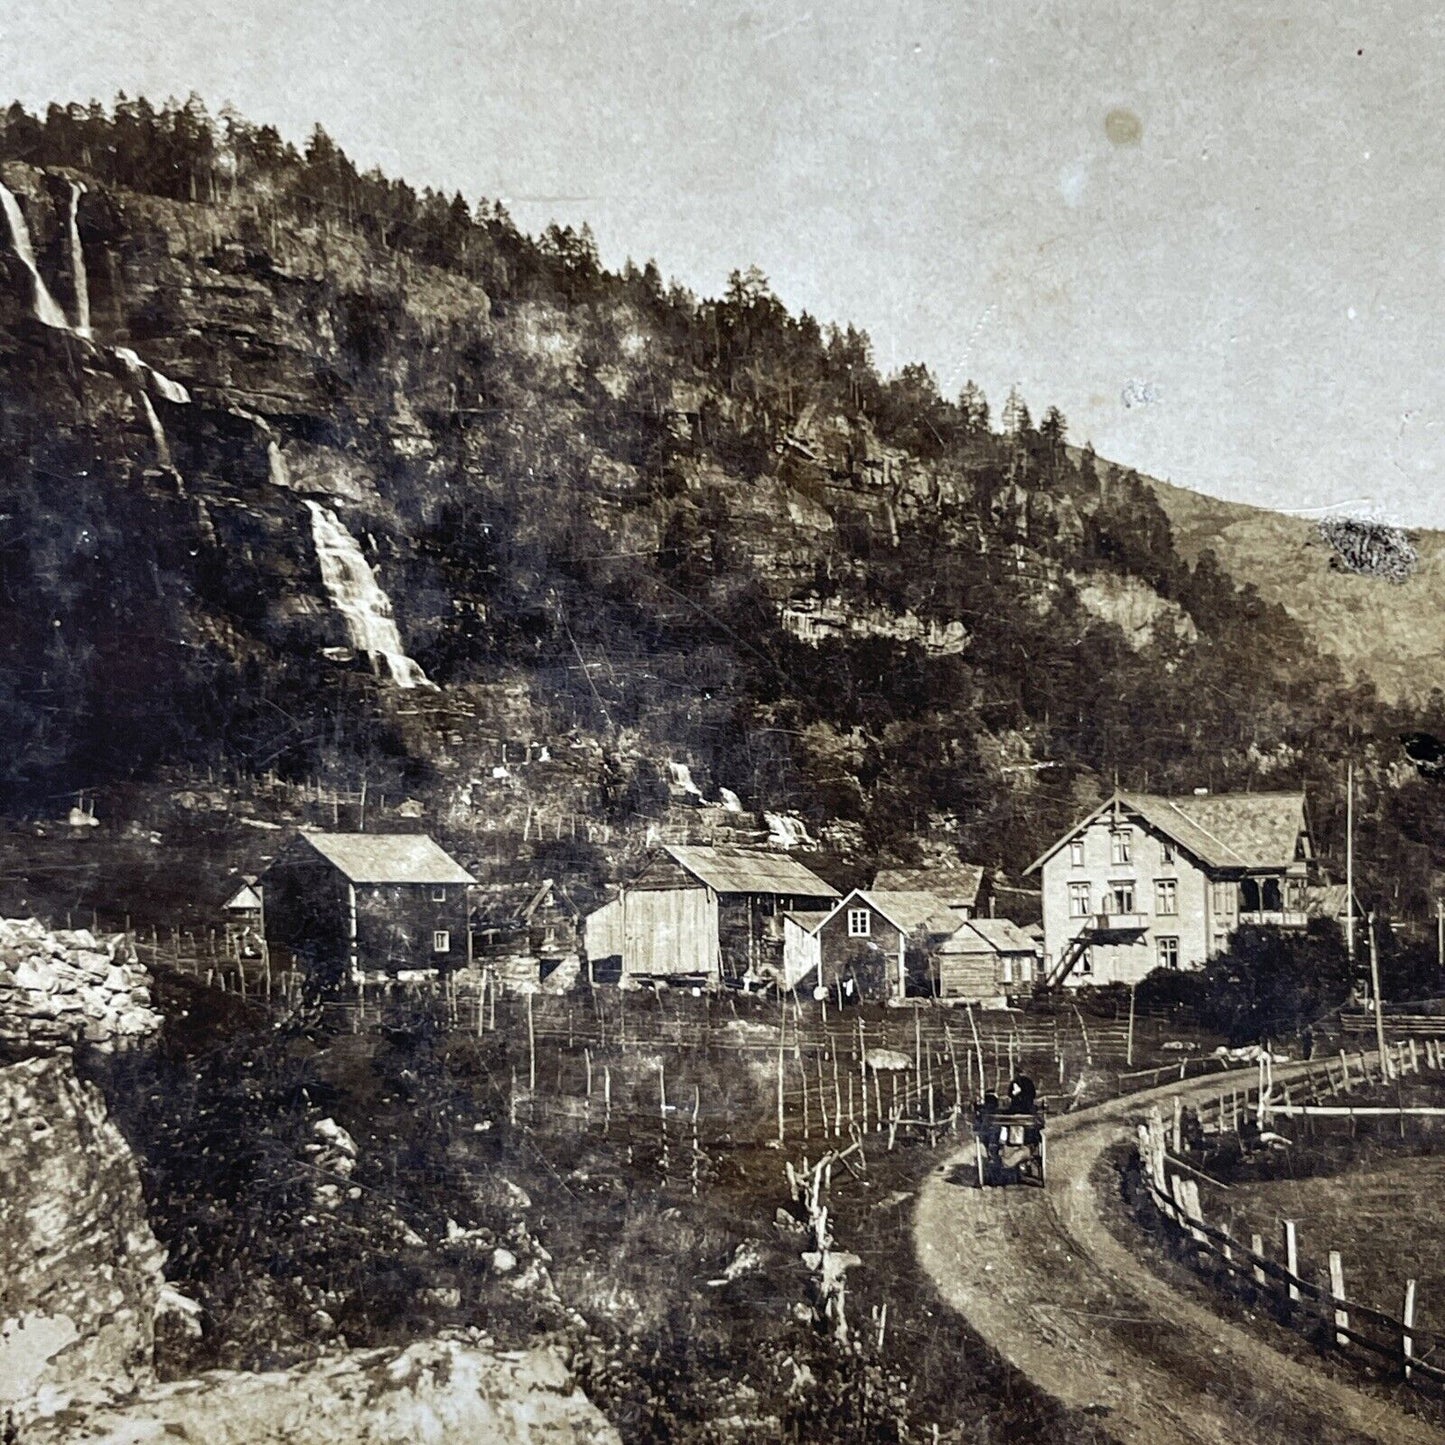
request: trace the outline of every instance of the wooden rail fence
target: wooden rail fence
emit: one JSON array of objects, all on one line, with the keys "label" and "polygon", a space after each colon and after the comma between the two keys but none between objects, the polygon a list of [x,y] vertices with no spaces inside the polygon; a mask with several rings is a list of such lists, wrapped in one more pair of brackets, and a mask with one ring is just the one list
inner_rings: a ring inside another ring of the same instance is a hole
[{"label": "wooden rail fence", "polygon": [[[1326,1261],[1311,1272],[1301,1264],[1300,1241],[1296,1221],[1280,1220],[1280,1258],[1271,1258],[1258,1232],[1246,1243],[1205,1218],[1198,1181],[1219,1184],[1180,1156],[1182,1101],[1175,1099],[1172,1126],[1157,1104],[1137,1129],[1141,1174],[1149,1196],[1177,1239],[1201,1262],[1272,1301],[1281,1317],[1298,1326],[1318,1329],[1319,1337],[1338,1348],[1356,1348],[1384,1362],[1405,1381],[1445,1382],[1445,1334],[1417,1325],[1418,1281],[1405,1280],[1398,1316],[1349,1297],[1341,1252],[1327,1250]],[[1411,1039],[1387,1045],[1385,1057],[1361,1053],[1321,1063],[1276,1089],[1267,1071],[1252,1090],[1233,1090],[1199,1112],[1206,1131],[1230,1132],[1246,1119],[1267,1124],[1274,1117],[1445,1117],[1445,1109],[1306,1103],[1327,1093],[1336,1099],[1358,1080],[1362,1084],[1419,1072],[1423,1059],[1433,1071],[1445,1067],[1445,1049]]]}]

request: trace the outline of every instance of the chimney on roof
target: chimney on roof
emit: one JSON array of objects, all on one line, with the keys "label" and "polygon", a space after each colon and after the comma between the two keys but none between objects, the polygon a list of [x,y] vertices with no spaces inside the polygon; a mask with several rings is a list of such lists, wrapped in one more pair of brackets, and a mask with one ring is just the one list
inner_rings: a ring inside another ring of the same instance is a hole
[{"label": "chimney on roof", "polygon": [[1210,791],[1208,787],[1194,787],[1193,792],[1194,796],[1199,797],[1208,796]]}]

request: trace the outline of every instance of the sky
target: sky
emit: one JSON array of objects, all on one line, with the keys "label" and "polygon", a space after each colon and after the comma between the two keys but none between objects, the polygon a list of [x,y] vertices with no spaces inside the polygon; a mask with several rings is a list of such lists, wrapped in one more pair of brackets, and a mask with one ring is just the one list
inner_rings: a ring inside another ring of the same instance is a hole
[{"label": "sky", "polygon": [[54,100],[201,94],[214,111],[226,102],[300,142],[318,120],[357,162],[468,197],[502,198],[523,227],[590,222],[606,263],[647,259],[701,294],[718,294],[731,270],[757,264],[789,307],[868,330],[883,370],[923,360],[949,396],[973,378],[999,411],[1016,384],[1037,417],[1052,403],[1103,456],[1205,492],[1293,511],[1339,507],[1413,526],[1445,525],[1445,14],[1426,4],[1259,6],[1256,0],[1122,4],[1115,0],[855,0],[692,3],[687,0],[183,0],[0,0],[0,87],[35,108]]}]

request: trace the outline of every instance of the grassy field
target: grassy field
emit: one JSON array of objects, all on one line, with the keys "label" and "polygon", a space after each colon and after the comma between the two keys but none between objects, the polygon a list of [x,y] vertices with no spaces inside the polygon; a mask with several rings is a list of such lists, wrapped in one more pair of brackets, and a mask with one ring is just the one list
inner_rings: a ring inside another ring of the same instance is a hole
[{"label": "grassy field", "polygon": [[1237,1239],[1261,1232],[1272,1256],[1279,1256],[1282,1219],[1295,1221],[1302,1260],[1323,1265],[1332,1248],[1342,1255],[1348,1297],[1399,1318],[1407,1277],[1417,1279],[1416,1320],[1422,1327],[1445,1332],[1445,1214],[1439,1205],[1445,1185],[1445,1153],[1420,1153],[1417,1140],[1392,1148],[1388,1139],[1356,1140],[1356,1157],[1336,1174],[1272,1180],[1234,1188],[1223,1213]]}]

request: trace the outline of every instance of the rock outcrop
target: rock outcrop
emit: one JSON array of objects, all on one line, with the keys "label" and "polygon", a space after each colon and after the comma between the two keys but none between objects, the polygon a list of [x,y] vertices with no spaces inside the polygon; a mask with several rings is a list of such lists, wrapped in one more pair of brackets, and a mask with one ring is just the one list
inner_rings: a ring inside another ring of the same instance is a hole
[{"label": "rock outcrop", "polygon": [[124,1445],[146,1440],[203,1445],[388,1445],[565,1445],[616,1445],[621,1437],[575,1385],[557,1353],[543,1347],[526,1352],[496,1352],[482,1344],[445,1340],[335,1356],[290,1371],[259,1374],[219,1371],[188,1381],[162,1386],[81,1416],[63,1410],[27,1421],[16,1435],[16,1445]]},{"label": "rock outcrop", "polygon": [[149,1228],[136,1161],[107,1113],[100,1091],[78,1079],[68,1058],[34,1058],[0,1069],[0,1412],[21,1399],[72,1394],[103,1380],[118,1390],[144,1385],[153,1379],[154,1318],[163,1280],[164,1251]]},{"label": "rock outcrop", "polygon": [[99,938],[88,930],[50,932],[38,920],[0,919],[0,1043],[22,1052],[42,1052],[83,1042],[105,1047],[154,1033],[163,1022],[153,1007],[149,975],[123,934]]}]

